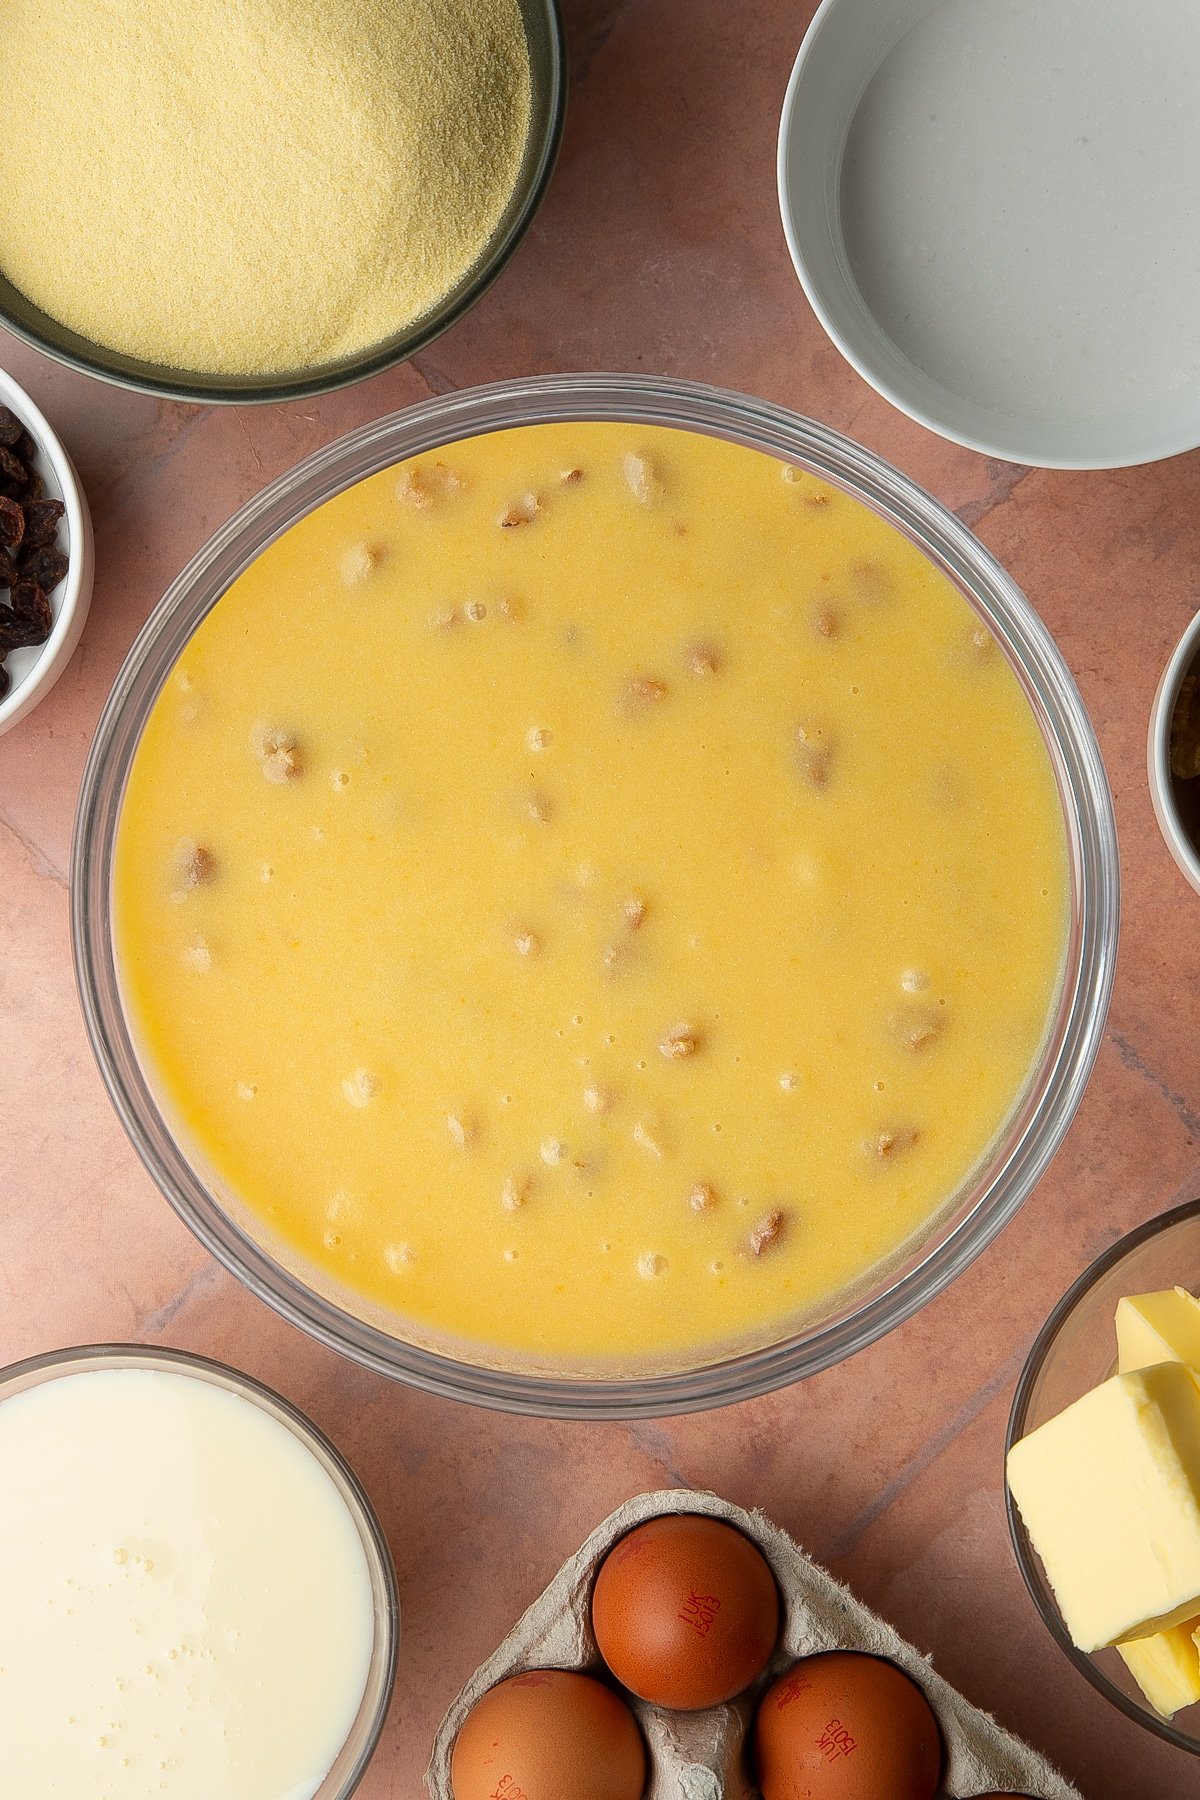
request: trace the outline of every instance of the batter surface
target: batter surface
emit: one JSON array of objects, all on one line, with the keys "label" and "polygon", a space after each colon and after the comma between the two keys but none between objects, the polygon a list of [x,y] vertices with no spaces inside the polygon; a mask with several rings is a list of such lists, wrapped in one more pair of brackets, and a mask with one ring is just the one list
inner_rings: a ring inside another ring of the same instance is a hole
[{"label": "batter surface", "polygon": [[335,498],[262,553],[198,629],[152,712],[128,782],[115,863],[116,950],[130,1020],[161,1101],[201,1165],[274,1239],[420,1334],[554,1359],[674,1357],[780,1333],[919,1235],[984,1156],[1022,1092],[1058,995],[1069,884],[1062,811],[1041,733],[1006,661],[961,597],[909,542],[859,504],[764,455],[695,434],[583,422],[495,433],[381,473]]}]

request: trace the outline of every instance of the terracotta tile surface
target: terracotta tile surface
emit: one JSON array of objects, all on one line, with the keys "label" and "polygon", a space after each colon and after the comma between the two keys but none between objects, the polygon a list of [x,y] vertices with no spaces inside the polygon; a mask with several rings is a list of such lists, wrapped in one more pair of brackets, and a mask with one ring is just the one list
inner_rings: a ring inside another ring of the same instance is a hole
[{"label": "terracotta tile surface", "polygon": [[[1200,543],[1200,456],[1123,473],[1074,475],[1012,469],[948,445],[899,416],[860,382],[824,340],[791,273],[774,203],[774,134],[786,77],[812,7],[779,0],[567,0],[574,84],[564,155],[546,207],[507,273],[471,315],[413,363],[343,395],[288,407],[203,411],[131,396],[69,374],[5,338],[0,359],[44,406],[80,465],[95,515],[99,579],[83,648],[52,697],[0,747],[0,1362],[70,1342],[130,1337],[196,1348],[243,1365],[305,1406],[355,1462],[381,1511],[396,1556],[405,1612],[398,1698],[362,1800],[416,1800],[433,1727],[462,1680],[598,1518],[634,1491],[659,1485],[709,1486],[768,1511],[927,1651],[968,1694],[1055,1757],[1092,1800],[1182,1800],[1195,1792],[1198,1766],[1116,1715],[1068,1668],[1034,1616],[1011,1559],[1001,1504],[1002,1428],[1027,1344],[1064,1287],[1099,1249],[1135,1222],[1194,1192],[1200,1119],[1200,904],[1174,870],[1154,824],[1144,777],[1144,726],[1159,670],[1195,605]],[[1123,851],[1125,920],[1117,993],[1100,1065],[1066,1147],[1021,1216],[952,1290],[882,1344],[799,1389],[704,1417],[601,1429],[503,1418],[414,1395],[341,1361],[286,1326],[210,1262],[150,1186],[107,1103],[80,1024],[71,973],[65,876],[77,783],[101,704],[133,637],[172,576],[228,513],[280,471],[350,427],[438,390],[521,373],[571,368],[660,370],[745,388],[819,416],[883,453],[957,509],[1012,570],[1057,635],[1097,724],[1116,794]]]}]

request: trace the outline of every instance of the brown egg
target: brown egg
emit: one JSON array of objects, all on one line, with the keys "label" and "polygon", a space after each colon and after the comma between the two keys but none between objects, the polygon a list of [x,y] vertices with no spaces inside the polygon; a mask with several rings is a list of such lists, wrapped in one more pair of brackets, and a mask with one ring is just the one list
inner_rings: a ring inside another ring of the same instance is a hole
[{"label": "brown egg", "polygon": [[619,1541],[601,1566],[592,1597],[592,1621],[601,1654],[617,1679],[639,1697],[666,1708],[691,1711],[722,1703],[744,1690],[761,1672],[771,1657],[779,1631],[779,1599],[771,1569],[757,1548],[737,1530],[721,1521],[697,1514],[672,1514],[649,1520]]},{"label": "brown egg", "polygon": [[813,1656],[798,1663],[766,1692],[757,1715],[754,1738],[758,1779],[765,1800],[933,1800],[941,1776],[942,1750],[937,1721],[920,1687],[891,1662],[870,1655],[839,1651]]},{"label": "brown egg", "polygon": [[563,1670],[535,1670],[511,1677],[488,1691],[469,1713],[456,1738],[450,1763],[453,1800],[641,1800],[646,1778],[645,1752],[638,1726],[627,1706],[605,1685],[584,1675]]}]

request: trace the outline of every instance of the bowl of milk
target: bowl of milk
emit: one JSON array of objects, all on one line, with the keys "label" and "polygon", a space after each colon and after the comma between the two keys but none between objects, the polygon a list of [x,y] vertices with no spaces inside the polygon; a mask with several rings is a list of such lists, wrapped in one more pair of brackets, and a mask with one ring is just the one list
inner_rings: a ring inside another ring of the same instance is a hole
[{"label": "bowl of milk", "polygon": [[234,1370],[181,1352],[99,1345],[53,1353],[0,1372],[0,1729],[12,1792],[106,1796],[119,1800],[345,1800],[361,1779],[382,1728],[393,1684],[399,1620],[393,1569],[382,1532],[362,1488],[331,1444],[287,1402]]},{"label": "bowl of milk", "polygon": [[942,435],[992,456],[1043,467],[1096,468],[1146,463],[1200,444],[1200,208],[1193,174],[1200,157],[1200,13],[1190,0],[1147,0],[1135,10],[1112,0],[889,0],[823,0],[800,50],[783,107],[778,153],[779,201],[789,248],[805,292],[827,334],[859,373],[893,404]]}]

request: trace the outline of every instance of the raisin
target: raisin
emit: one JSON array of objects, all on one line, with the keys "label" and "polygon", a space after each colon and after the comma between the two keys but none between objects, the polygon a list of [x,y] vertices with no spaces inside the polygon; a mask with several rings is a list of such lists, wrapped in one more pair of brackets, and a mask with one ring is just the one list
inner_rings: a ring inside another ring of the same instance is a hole
[{"label": "raisin", "polygon": [[882,1164],[886,1164],[913,1147],[920,1139],[920,1130],[911,1126],[889,1126],[880,1130],[873,1139],[864,1144],[864,1150],[868,1156],[875,1158]]},{"label": "raisin", "polygon": [[818,791],[824,790],[829,784],[834,767],[836,748],[831,735],[823,725],[797,725],[795,735],[795,756],[798,773],[806,786]]},{"label": "raisin", "polygon": [[178,848],[175,857],[175,870],[174,895],[182,897],[192,890],[212,883],[218,872],[218,865],[211,851],[192,841],[185,840]]},{"label": "raisin", "polygon": [[42,632],[41,642],[48,636],[53,625],[53,612],[47,596],[35,580],[24,576],[11,588],[11,608],[19,621],[38,627]]},{"label": "raisin", "polygon": [[28,550],[48,544],[53,540],[58,524],[65,512],[64,502],[54,499],[34,499],[26,502],[24,506],[25,518],[25,529],[24,544]]},{"label": "raisin", "polygon": [[66,508],[61,500],[45,498],[45,483],[33,463],[38,453],[34,438],[10,409],[0,405],[0,590],[10,589],[10,605],[0,605],[0,700],[8,691],[12,680],[2,663],[10,650],[44,644],[53,629],[54,615],[48,596],[66,576],[69,560],[54,540]]},{"label": "raisin", "polygon": [[1172,775],[1179,781],[1189,781],[1200,777],[1200,678],[1189,674],[1181,684],[1170,723],[1170,762]]},{"label": "raisin", "polygon": [[0,658],[7,656],[9,652],[16,649],[36,646],[44,642],[47,634],[42,630],[40,622],[18,616],[11,607],[2,606],[0,610]]},{"label": "raisin", "polygon": [[0,546],[14,551],[22,542],[25,525],[23,508],[13,499],[0,497]]},{"label": "raisin", "polygon": [[633,676],[625,680],[618,694],[618,710],[627,715],[636,715],[650,712],[669,697],[670,689],[664,681],[653,677]]},{"label": "raisin", "polygon": [[541,509],[541,502],[538,495],[532,491],[527,491],[516,500],[498,517],[497,522],[501,528],[510,529],[526,525],[534,521]]},{"label": "raisin", "polygon": [[67,556],[55,544],[44,544],[23,554],[19,563],[21,575],[35,581],[45,592],[50,593],[59,585],[66,573],[69,565]]},{"label": "raisin", "polygon": [[775,1249],[782,1241],[788,1230],[790,1215],[786,1210],[776,1209],[764,1216],[750,1232],[746,1246],[751,1256],[760,1257]]},{"label": "raisin", "polygon": [[912,1055],[925,1054],[944,1032],[945,1016],[938,1006],[916,1002],[907,1002],[895,1011],[891,1020],[892,1031],[902,1047]]},{"label": "raisin", "polygon": [[676,1060],[692,1056],[700,1046],[699,1036],[688,1024],[680,1022],[669,1029],[659,1042],[660,1053],[668,1060]]},{"label": "raisin", "polygon": [[648,505],[661,497],[663,489],[662,481],[648,458],[628,451],[623,458],[623,470],[626,482],[635,499],[641,504]]}]

